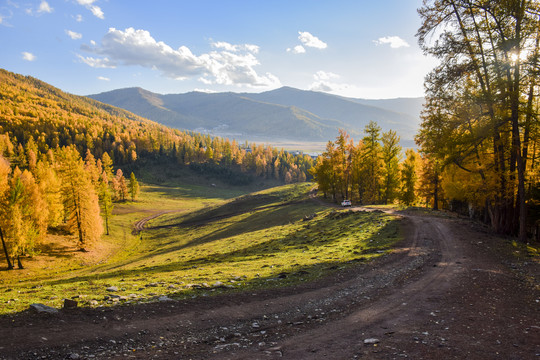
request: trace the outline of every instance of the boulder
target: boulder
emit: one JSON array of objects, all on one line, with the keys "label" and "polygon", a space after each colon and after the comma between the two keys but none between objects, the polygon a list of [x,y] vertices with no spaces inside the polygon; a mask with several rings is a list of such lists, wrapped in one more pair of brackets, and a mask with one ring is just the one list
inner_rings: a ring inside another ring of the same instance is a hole
[{"label": "boulder", "polygon": [[64,309],[71,308],[76,308],[78,306],[78,302],[74,300],[70,299],[64,299],[64,303],[63,307]]},{"label": "boulder", "polygon": [[35,303],[30,305],[30,309],[38,313],[45,313],[54,314],[58,313],[58,309],[42,304],[38,303]]}]

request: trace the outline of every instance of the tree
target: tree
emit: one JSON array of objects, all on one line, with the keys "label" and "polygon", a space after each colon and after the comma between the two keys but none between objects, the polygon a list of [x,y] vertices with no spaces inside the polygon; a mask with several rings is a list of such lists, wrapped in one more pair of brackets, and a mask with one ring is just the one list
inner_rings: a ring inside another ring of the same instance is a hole
[{"label": "tree", "polygon": [[401,171],[401,201],[408,206],[413,205],[416,199],[416,195],[415,191],[417,179],[417,165],[416,167],[418,157],[416,153],[413,149],[407,149],[406,154],[406,158],[402,164]]},{"label": "tree", "polygon": [[129,187],[129,191],[131,198],[132,201],[135,201],[139,193],[140,189],[139,184],[133,172],[131,172],[129,184],[128,189]]},{"label": "tree", "polygon": [[129,193],[127,184],[126,183],[125,178],[121,169],[117,169],[116,175],[113,179],[112,183],[112,187],[114,192],[114,196],[117,202],[118,201],[125,201]]},{"label": "tree", "polygon": [[78,242],[77,244],[81,251],[86,251],[85,247],[89,244],[98,241],[103,231],[102,222],[97,195],[91,182],[90,176],[85,170],[84,163],[76,149],[70,147],[64,147],[59,150],[57,155],[58,161],[58,172],[62,181],[62,192],[64,203],[64,207],[67,213],[69,227],[72,231],[77,233]]},{"label": "tree", "polygon": [[47,208],[48,210],[48,219],[47,221],[48,225],[53,227],[59,225],[63,222],[64,214],[64,209],[61,188],[61,182],[54,168],[53,164],[49,163],[49,161],[39,161],[36,167],[36,179]]},{"label": "tree", "polygon": [[439,160],[426,157],[423,157],[421,174],[420,178],[419,195],[425,199],[426,206],[431,206],[433,210],[439,210],[439,204],[442,198],[442,181],[441,174],[443,169],[440,161]]},{"label": "tree", "polygon": [[7,213],[8,206],[7,202],[8,198],[9,182],[9,177],[11,170],[9,162],[0,154],[0,238],[5,255],[8,267],[8,271],[14,268],[11,262],[9,253],[3,229],[7,228]]},{"label": "tree", "polygon": [[381,200],[383,161],[381,154],[380,135],[381,129],[374,121],[370,121],[370,123],[366,126],[364,131],[366,135],[363,139],[363,144],[362,151],[358,153],[362,159],[361,163],[362,167],[360,171],[362,175],[360,177],[362,180],[361,185],[359,188],[360,197],[366,203],[375,203]]},{"label": "tree", "polygon": [[[452,171],[455,178],[464,178],[459,172],[469,173],[470,185],[476,183],[476,190],[488,193],[484,204],[493,228],[500,233],[517,234],[523,242],[526,238],[527,192],[533,160],[529,149],[534,149],[539,140],[533,129],[538,121],[539,106],[538,75],[540,30],[539,24],[540,2],[531,0],[509,1],[433,0],[425,2],[419,12],[423,22],[418,32],[419,43],[425,52],[438,58],[442,62],[426,79],[426,92],[427,104],[418,141],[424,153],[445,165],[448,171]],[[432,40],[432,34],[438,34],[437,42]]]},{"label": "tree", "polygon": [[114,176],[113,171],[113,162],[107,152],[104,152],[101,159],[103,170],[106,174],[107,178],[110,182],[112,180]]},{"label": "tree", "polygon": [[383,183],[383,192],[384,196],[383,201],[385,204],[392,203],[398,197],[399,183],[399,164],[401,156],[401,147],[399,144],[400,138],[395,131],[391,130],[382,134],[382,156],[384,164]]},{"label": "tree", "polygon": [[107,178],[107,174],[104,170],[100,179],[99,188],[99,196],[100,204],[103,216],[105,220],[105,225],[106,235],[109,235],[109,221],[112,215],[112,211],[114,206],[112,201],[112,197],[110,188],[108,184],[109,182]]}]

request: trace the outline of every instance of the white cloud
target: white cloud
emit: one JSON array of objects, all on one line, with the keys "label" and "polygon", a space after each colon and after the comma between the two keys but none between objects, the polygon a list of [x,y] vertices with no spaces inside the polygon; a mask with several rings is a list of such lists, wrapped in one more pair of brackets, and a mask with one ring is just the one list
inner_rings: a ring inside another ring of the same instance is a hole
[{"label": "white cloud", "polygon": [[78,4],[79,4],[85,7],[92,12],[93,15],[101,19],[104,19],[104,14],[102,10],[99,6],[93,4],[97,0],[76,0]]},{"label": "white cloud", "polygon": [[0,25],[2,25],[8,27],[12,27],[12,26],[7,20],[11,19],[13,15],[13,13],[10,9],[4,8],[0,8]]},{"label": "white cloud", "polygon": [[325,82],[320,81],[316,81],[318,82],[314,82],[310,87],[309,90],[315,91],[326,92],[332,92],[334,89],[331,85]]},{"label": "white cloud", "polygon": [[106,57],[104,58],[84,57],[80,55],[77,55],[80,60],[85,63],[91,67],[98,68],[116,68],[116,64],[110,60]]},{"label": "white cloud", "polygon": [[196,92],[209,93],[209,94],[212,93],[218,93],[216,92],[218,91],[209,89],[203,88],[205,89],[200,88],[196,88],[192,91]]},{"label": "white cloud", "polygon": [[44,13],[51,13],[55,10],[48,4],[48,2],[44,0],[42,0],[37,9],[36,11],[33,7],[26,8],[24,11],[29,15],[32,16],[39,16]]},{"label": "white cloud", "polygon": [[322,71],[318,71],[313,75],[314,81],[309,88],[310,90],[338,94],[342,94],[356,90],[356,86],[335,81],[342,77],[337,74],[330,72]]},{"label": "white cloud", "polygon": [[53,12],[53,8],[51,8],[49,4],[45,1],[43,0],[40,4],[39,8],[38,9],[38,13],[51,13]]},{"label": "white cloud", "polygon": [[101,19],[104,19],[104,14],[100,7],[96,6],[90,6],[89,8],[93,14],[95,16]]},{"label": "white cloud", "polygon": [[314,74],[313,76],[315,80],[327,80],[340,78],[340,76],[334,73],[330,72],[326,72],[321,70]]},{"label": "white cloud", "polygon": [[82,46],[83,50],[103,56],[104,58],[85,57],[78,55],[81,60],[90,66],[97,67],[110,67],[118,65],[136,65],[158,70],[165,76],[180,80],[195,77],[205,84],[243,85],[252,86],[276,86],[280,84],[279,79],[270,73],[259,75],[254,68],[259,62],[255,55],[259,50],[258,46],[249,44],[235,45],[224,42],[212,42],[211,46],[218,50],[196,56],[187,46],[181,46],[177,49],[172,48],[164,42],[155,40],[148,31],[129,28],[122,31],[111,27],[108,33],[104,36],[99,46]]},{"label": "white cloud", "polygon": [[294,54],[299,54],[304,53],[306,52],[305,48],[301,45],[298,45],[293,48],[287,48],[287,52],[292,52]]},{"label": "white cloud", "polygon": [[103,81],[110,81],[110,78],[105,77],[101,76],[98,76],[97,79]]},{"label": "white cloud", "polygon": [[222,49],[232,52],[247,51],[256,54],[259,52],[259,46],[250,44],[234,45],[231,44],[226,42],[213,42],[212,41],[211,46],[215,48]]},{"label": "white cloud", "polygon": [[66,30],[66,33],[71,39],[76,40],[80,39],[82,38],[82,34],[69,30]]},{"label": "white cloud", "polygon": [[83,18],[81,14],[79,14],[75,16],[75,20],[78,22],[82,22],[83,20]]},{"label": "white cloud", "polygon": [[373,40],[375,44],[380,45],[389,44],[391,48],[411,47],[410,46],[406,41],[402,39],[398,36],[388,36],[386,37],[382,37],[377,40]]},{"label": "white cloud", "polygon": [[316,48],[320,49],[324,49],[327,48],[327,44],[315,36],[308,32],[303,32],[299,31],[299,35],[298,39],[301,41],[304,46]]},{"label": "white cloud", "polygon": [[26,61],[34,61],[36,60],[36,56],[33,54],[29,52],[22,52],[22,59]]}]

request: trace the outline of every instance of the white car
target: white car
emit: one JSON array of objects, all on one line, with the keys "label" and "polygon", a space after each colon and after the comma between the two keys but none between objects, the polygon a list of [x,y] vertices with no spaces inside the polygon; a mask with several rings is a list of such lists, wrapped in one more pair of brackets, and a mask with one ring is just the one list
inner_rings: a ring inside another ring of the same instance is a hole
[{"label": "white car", "polygon": [[349,200],[344,200],[341,202],[341,206],[344,207],[351,207],[352,205],[351,201]]}]

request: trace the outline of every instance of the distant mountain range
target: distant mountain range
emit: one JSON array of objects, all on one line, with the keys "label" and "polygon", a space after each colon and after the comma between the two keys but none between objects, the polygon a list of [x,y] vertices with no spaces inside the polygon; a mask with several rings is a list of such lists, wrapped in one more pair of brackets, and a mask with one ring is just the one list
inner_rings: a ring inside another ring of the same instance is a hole
[{"label": "distant mountain range", "polygon": [[139,88],[126,88],[87,96],[98,101],[122,108],[144,117],[174,128],[206,132],[216,135],[244,140],[273,141],[281,140],[292,141],[325,141],[335,139],[339,128],[346,129],[356,140],[363,136],[364,126],[372,120],[378,123],[384,131],[391,129],[396,130],[401,137],[403,146],[413,146],[413,138],[418,128],[423,98],[405,98],[378,100],[354,99],[313,91],[306,91],[288,87],[283,87],[275,90],[259,93],[210,93],[194,92],[162,95]]}]

